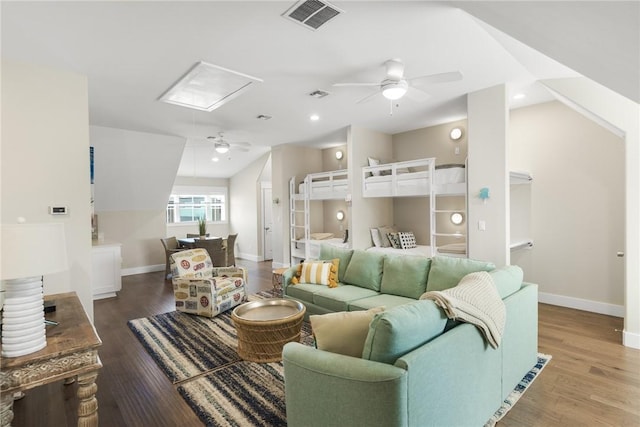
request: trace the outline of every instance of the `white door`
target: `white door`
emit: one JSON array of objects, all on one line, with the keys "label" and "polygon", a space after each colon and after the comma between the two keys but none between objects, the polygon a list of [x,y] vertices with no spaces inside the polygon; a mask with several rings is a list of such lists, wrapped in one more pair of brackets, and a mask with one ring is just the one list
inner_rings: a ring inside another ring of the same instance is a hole
[{"label": "white door", "polygon": [[272,245],[272,208],[271,204],[272,196],[272,189],[265,187],[262,190],[262,212],[263,222],[262,220],[263,228],[263,248],[264,260],[273,260]]}]

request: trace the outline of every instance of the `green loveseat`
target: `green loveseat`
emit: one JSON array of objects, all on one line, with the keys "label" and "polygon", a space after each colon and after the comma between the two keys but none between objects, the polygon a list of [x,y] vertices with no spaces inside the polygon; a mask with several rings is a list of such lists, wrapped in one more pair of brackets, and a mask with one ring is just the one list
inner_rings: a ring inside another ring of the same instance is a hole
[{"label": "green loveseat", "polygon": [[[460,258],[444,257],[424,258],[391,256],[322,246],[320,259],[340,258],[337,288],[307,284],[291,284],[294,267],[283,274],[283,296],[303,302],[312,314],[366,309],[383,305],[387,310],[373,316],[361,358],[332,353],[297,343],[288,343],[283,350],[287,420],[290,427],[303,426],[482,426],[500,406],[503,400],[537,361],[537,285],[524,283],[522,270],[515,265],[497,269],[491,264]],[[506,322],[500,347],[493,349],[474,325],[449,321],[432,300],[417,300],[425,290],[442,290],[456,285],[463,276],[473,271],[489,271],[506,308]]]}]

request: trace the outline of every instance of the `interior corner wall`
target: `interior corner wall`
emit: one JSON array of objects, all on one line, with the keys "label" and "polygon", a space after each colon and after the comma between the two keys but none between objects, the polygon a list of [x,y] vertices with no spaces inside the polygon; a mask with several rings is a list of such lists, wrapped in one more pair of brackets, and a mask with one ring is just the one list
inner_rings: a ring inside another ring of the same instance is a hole
[{"label": "interior corner wall", "polygon": [[[533,248],[513,252],[512,263],[521,266],[525,272],[525,280],[539,285],[540,301],[552,303],[564,300],[589,301],[592,307],[621,307],[624,303],[624,262],[615,255],[624,248],[624,143],[621,138],[559,102],[551,102],[513,110],[510,119],[510,164],[513,170],[528,170],[533,176],[532,184],[515,186],[518,190],[530,187]],[[600,309],[599,311],[614,315],[617,313]]]},{"label": "interior corner wall", "polygon": [[[469,169],[467,173],[468,213],[468,237],[469,257],[492,262],[499,266],[510,264],[509,231],[509,185],[507,164],[508,152],[507,142],[508,110],[507,91],[505,85],[501,85],[471,93],[467,96],[468,110],[468,157]],[[482,188],[489,189],[489,197],[485,202],[478,197]],[[482,224],[484,224],[484,230],[480,230]]]},{"label": "interior corner wall", "polygon": [[390,225],[394,224],[393,211],[393,203],[391,198],[363,198],[362,193],[362,166],[368,166],[368,158],[372,157],[384,161],[392,158],[392,139],[391,135],[354,126],[350,126],[348,133],[347,145],[348,157],[348,168],[350,172],[351,205],[349,217],[349,223],[351,247],[355,249],[365,249],[372,246],[369,228],[385,225]]},{"label": "interior corner wall", "polygon": [[640,161],[640,105],[587,78],[569,79],[547,80],[543,84],[566,97],[591,115],[594,115],[621,130],[624,135],[625,149],[625,239],[624,262],[625,300],[625,324],[623,334],[623,345],[640,349],[640,265],[637,261],[640,257],[640,169],[638,165]]},{"label": "interior corner wall", "polygon": [[261,193],[260,177],[270,154],[266,153],[237,174],[229,179],[229,204],[230,208],[229,219],[229,229],[232,234],[238,233],[235,253],[236,257],[253,261],[262,261],[262,242]]},{"label": "interior corner wall", "polygon": [[321,172],[323,166],[321,150],[310,147],[286,144],[272,147],[272,198],[280,202],[273,205],[272,215],[273,227],[272,239],[273,255],[272,265],[276,268],[290,266],[289,196],[289,180],[295,176],[296,183],[303,179],[308,173]]},{"label": "interior corner wall", "polygon": [[95,210],[98,220],[98,230],[107,242],[116,242],[122,244],[122,275],[142,273],[164,269],[165,255],[160,239],[166,236],[166,206],[176,175],[186,140],[182,138],[99,126],[90,126],[90,142],[94,148]]},{"label": "interior corner wall", "polygon": [[[29,223],[64,222],[69,268],[67,272],[44,276],[44,295],[75,291],[89,317],[93,320],[93,310],[91,248],[91,232],[88,92],[87,77],[71,73],[22,63],[2,61],[1,113],[2,118],[1,141],[1,213],[2,223],[14,223],[17,217],[25,217]],[[69,214],[53,216],[48,214],[48,206],[67,206]]]}]

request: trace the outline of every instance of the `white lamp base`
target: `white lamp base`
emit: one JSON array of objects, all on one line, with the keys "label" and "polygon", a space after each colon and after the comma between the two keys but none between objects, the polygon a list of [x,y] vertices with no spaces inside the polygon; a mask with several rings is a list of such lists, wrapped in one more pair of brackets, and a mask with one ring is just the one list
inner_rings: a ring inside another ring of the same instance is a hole
[{"label": "white lamp base", "polygon": [[2,328],[2,357],[18,357],[38,351],[46,347],[46,326],[44,322],[44,298],[42,286],[42,278],[40,276],[31,278],[5,280],[5,296],[3,309]]}]

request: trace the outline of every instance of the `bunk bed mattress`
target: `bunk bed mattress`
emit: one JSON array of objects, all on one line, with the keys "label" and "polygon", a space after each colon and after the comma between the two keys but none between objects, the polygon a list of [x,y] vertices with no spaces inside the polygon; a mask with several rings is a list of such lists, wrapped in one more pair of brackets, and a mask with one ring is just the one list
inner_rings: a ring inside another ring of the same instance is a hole
[{"label": "bunk bed mattress", "polygon": [[[339,192],[346,193],[348,190],[348,179],[335,179],[333,180],[323,180],[313,181],[311,184],[311,194],[329,194],[333,192]],[[305,191],[305,184],[301,183],[299,186],[299,193],[304,195]]]},{"label": "bunk bed mattress", "polygon": [[[394,255],[407,255],[431,257],[431,246],[425,245],[418,245],[414,248],[408,249],[398,249],[390,247],[376,247],[376,246],[365,249],[368,251]],[[461,251],[457,248],[453,249],[453,243],[448,251],[445,244],[442,248],[442,250],[437,250],[435,255],[466,258],[466,250]]]}]

